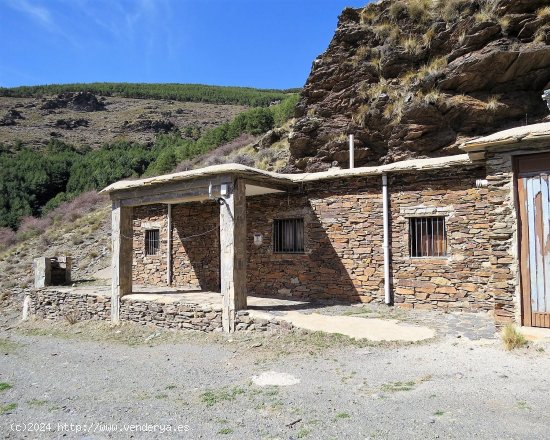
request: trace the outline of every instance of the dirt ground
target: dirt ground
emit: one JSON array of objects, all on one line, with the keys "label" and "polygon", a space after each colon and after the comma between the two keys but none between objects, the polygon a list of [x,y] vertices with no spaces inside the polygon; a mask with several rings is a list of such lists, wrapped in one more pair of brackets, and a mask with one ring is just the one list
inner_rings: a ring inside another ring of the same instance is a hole
[{"label": "dirt ground", "polygon": [[[84,322],[75,324],[35,321],[19,324],[13,315],[0,318],[0,437],[8,439],[28,438],[125,439],[133,438],[234,439],[470,439],[544,439],[550,431],[550,347],[538,344],[510,352],[505,351],[500,340],[474,331],[486,325],[486,318],[461,318],[440,314],[423,321],[437,328],[437,338],[423,343],[375,343],[353,340],[342,336],[298,331],[283,334],[229,335],[166,331],[130,325],[111,327],[105,323]],[[456,329],[467,326],[468,338]],[[454,319],[461,325],[448,324]]]}]

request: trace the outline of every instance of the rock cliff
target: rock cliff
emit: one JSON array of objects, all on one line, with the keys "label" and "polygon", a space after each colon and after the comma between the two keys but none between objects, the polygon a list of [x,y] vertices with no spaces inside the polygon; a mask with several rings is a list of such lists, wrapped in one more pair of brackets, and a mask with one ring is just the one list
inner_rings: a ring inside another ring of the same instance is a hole
[{"label": "rock cliff", "polygon": [[297,170],[317,171],[327,169],[334,160],[345,166],[348,160],[347,133],[353,133],[356,139],[355,166],[386,163],[416,157],[430,157],[459,153],[458,146],[463,140],[512,126],[538,122],[547,117],[548,110],[540,95],[550,85],[550,0],[386,0],[358,9],[346,8],[340,16],[335,34],[327,50],[315,60],[296,109],[296,122],[290,137],[291,165]]}]

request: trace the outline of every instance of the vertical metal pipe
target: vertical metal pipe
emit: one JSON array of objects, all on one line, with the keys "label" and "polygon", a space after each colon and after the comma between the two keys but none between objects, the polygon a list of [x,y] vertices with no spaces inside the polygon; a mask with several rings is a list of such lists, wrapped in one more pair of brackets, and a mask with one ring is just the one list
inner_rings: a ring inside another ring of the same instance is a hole
[{"label": "vertical metal pipe", "polygon": [[355,135],[351,134],[349,136],[349,168],[352,169],[354,168],[354,136]]},{"label": "vertical metal pipe", "polygon": [[384,264],[384,288],[385,304],[391,304],[390,277],[390,260],[389,237],[390,232],[389,223],[389,205],[388,201],[387,178],[387,174],[382,174],[382,186],[383,208],[383,242]]},{"label": "vertical metal pipe", "polygon": [[168,203],[167,208],[167,285],[171,287],[172,279],[172,221],[172,205]]}]

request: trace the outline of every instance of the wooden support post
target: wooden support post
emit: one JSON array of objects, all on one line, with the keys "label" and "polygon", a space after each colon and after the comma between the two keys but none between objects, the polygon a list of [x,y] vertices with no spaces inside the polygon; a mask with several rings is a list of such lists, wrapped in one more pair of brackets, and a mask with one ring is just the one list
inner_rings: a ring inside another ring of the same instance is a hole
[{"label": "wooden support post", "polygon": [[224,195],[224,188],[222,184],[222,198],[223,202],[220,206],[220,246],[221,292],[223,296],[222,313],[223,328],[225,332],[234,332],[236,312],[247,307],[246,280],[246,205],[245,184],[242,179],[235,179],[232,189],[229,184],[225,187],[227,191]]},{"label": "wooden support post", "polygon": [[112,205],[112,288],[111,311],[111,322],[118,323],[120,319],[120,297],[132,293],[132,267],[133,235],[132,216],[133,212],[131,207],[122,207],[119,200],[113,200]]}]

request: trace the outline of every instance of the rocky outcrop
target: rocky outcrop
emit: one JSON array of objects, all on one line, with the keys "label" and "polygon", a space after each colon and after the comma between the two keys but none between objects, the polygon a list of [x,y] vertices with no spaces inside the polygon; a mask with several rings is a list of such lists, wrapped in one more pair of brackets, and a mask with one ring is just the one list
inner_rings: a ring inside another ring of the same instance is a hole
[{"label": "rocky outcrop", "polygon": [[55,124],[55,127],[60,128],[67,130],[72,130],[81,127],[88,127],[89,123],[89,121],[85,119],[80,118],[78,119],[58,119]]},{"label": "rocky outcrop", "polygon": [[14,109],[10,109],[0,120],[0,126],[12,126],[17,124],[17,120],[25,119],[24,118],[20,112]]},{"label": "rocky outcrop", "polygon": [[47,99],[42,105],[41,108],[45,110],[51,110],[65,108],[77,111],[88,112],[104,110],[105,106],[104,102],[100,100],[91,92],[65,92],[67,93],[62,93],[51,99]]},{"label": "rocky outcrop", "polygon": [[504,0],[489,2],[482,0],[453,0],[437,2],[418,0],[387,0],[358,9],[346,8],[340,16],[336,32],[327,50],[313,62],[312,69],[296,109],[296,123],[290,136],[291,164],[296,170],[316,171],[328,168],[334,160],[346,166],[348,158],[347,134],[354,133],[356,142],[355,162],[357,166],[392,162],[408,158],[440,156],[458,152],[458,145],[466,139],[515,125],[538,122],[547,116],[548,111],[541,95],[550,82],[550,9],[546,0]]},{"label": "rocky outcrop", "polygon": [[123,128],[124,130],[137,131],[141,131],[159,133],[168,133],[176,128],[173,122],[169,120],[153,120],[144,118],[136,121],[132,123],[125,122]]}]

